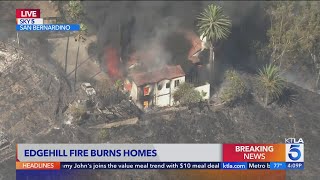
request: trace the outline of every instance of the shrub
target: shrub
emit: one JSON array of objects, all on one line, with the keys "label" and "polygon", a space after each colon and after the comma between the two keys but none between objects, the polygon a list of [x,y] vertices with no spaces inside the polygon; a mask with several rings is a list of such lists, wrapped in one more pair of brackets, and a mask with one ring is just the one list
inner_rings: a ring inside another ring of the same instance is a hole
[{"label": "shrub", "polygon": [[226,86],[223,90],[221,94],[220,99],[228,105],[229,105],[233,104],[247,95],[248,91],[247,87],[246,87],[245,83],[241,78],[237,72],[233,70],[228,70],[225,74],[225,78],[227,82],[226,84],[228,84]]},{"label": "shrub", "polygon": [[101,129],[98,134],[98,139],[102,142],[106,140],[109,136],[109,131],[108,133],[107,129]]},{"label": "shrub", "polygon": [[202,100],[202,96],[200,92],[196,90],[195,90],[193,85],[188,83],[182,83],[178,88],[173,94],[174,101],[177,102],[182,105],[186,105],[192,103],[200,102]]},{"label": "shrub", "polygon": [[70,108],[70,112],[72,116],[76,119],[80,119],[82,116],[86,114],[86,111],[84,107],[79,105],[80,106],[72,105]]},{"label": "shrub", "polygon": [[79,105],[79,104],[77,105],[72,105],[69,109],[70,114],[71,114],[74,119],[76,124],[79,125],[80,125],[84,124],[86,119],[88,119],[89,115],[87,114],[86,109],[83,105]]}]

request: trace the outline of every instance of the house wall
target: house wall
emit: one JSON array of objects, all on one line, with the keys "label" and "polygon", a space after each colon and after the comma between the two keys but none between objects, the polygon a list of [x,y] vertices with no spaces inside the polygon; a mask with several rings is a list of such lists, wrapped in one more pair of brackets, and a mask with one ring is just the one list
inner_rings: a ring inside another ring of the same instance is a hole
[{"label": "house wall", "polygon": [[[129,91],[129,95],[135,103],[138,99],[138,88],[136,84],[132,81],[128,80],[130,79],[125,79],[124,84],[124,91]],[[129,90],[126,86],[126,85],[130,85],[131,87]]]},{"label": "house wall", "polygon": [[[164,80],[157,83],[156,87],[157,89],[156,94],[156,98],[155,105],[162,107],[167,106],[171,106],[174,104],[173,93],[177,90],[178,86],[176,88],[175,85],[175,81],[177,80],[179,81],[179,85],[185,82],[185,76],[183,76],[181,77],[176,78],[169,80]],[[166,84],[169,83],[170,83],[170,87],[168,88],[166,88]],[[162,88],[160,90],[159,88],[159,84]]]},{"label": "house wall", "polygon": [[[151,84],[145,85],[138,87],[138,102],[140,102],[144,107],[144,102],[148,101],[148,107],[155,105],[155,101],[156,87],[156,83]],[[145,88],[148,87],[149,89],[149,95],[144,95],[144,88]]]},{"label": "house wall", "polygon": [[170,94],[164,94],[166,95],[157,96],[156,99],[156,105],[160,107],[162,107],[169,106],[170,104]]},{"label": "house wall", "polygon": [[175,78],[171,80],[171,85],[170,100],[170,104],[168,105],[172,106],[174,103],[173,94],[178,88],[179,87],[175,87],[175,80],[179,80],[179,85],[185,82],[185,76],[180,77],[176,78]]},{"label": "house wall", "polygon": [[132,81],[132,86],[131,90],[130,95],[131,96],[133,101],[137,101],[138,97],[138,90],[137,85],[133,82]]},{"label": "house wall", "polygon": [[[132,84],[132,88],[130,92],[130,96],[131,96],[133,101],[138,105],[140,105],[139,107],[143,108],[145,100],[146,101],[148,101],[148,106],[152,106],[155,105],[160,107],[171,106],[174,104],[173,95],[174,91],[179,87],[175,87],[175,81],[179,79],[179,85],[185,82],[185,76],[181,77],[175,78],[171,80],[163,80],[157,83],[151,84],[146,85],[137,87],[137,86],[133,81]],[[145,86],[150,88],[150,93],[148,96],[144,96],[144,90]],[[170,87],[166,89],[166,83],[170,83]]]},{"label": "house wall", "polygon": [[207,83],[207,84],[201,86],[195,87],[195,90],[199,91],[202,95],[201,91],[202,93],[202,91],[206,93],[206,94],[203,98],[203,99],[208,100],[210,97],[210,84]]},{"label": "house wall", "polygon": [[[157,83],[156,84],[156,89],[155,94],[156,96],[155,101],[155,105],[162,107],[171,105],[170,104],[170,92],[171,84],[171,80],[163,80]],[[167,82],[168,83],[170,84],[169,88],[166,87]]]},{"label": "house wall", "polygon": [[[157,88],[156,95],[158,96],[165,95],[170,93],[171,81],[172,80],[163,80],[159,82],[158,81],[156,88]],[[170,83],[170,87],[168,88],[166,88],[166,84],[169,83]],[[160,85],[160,90],[159,88]]]}]

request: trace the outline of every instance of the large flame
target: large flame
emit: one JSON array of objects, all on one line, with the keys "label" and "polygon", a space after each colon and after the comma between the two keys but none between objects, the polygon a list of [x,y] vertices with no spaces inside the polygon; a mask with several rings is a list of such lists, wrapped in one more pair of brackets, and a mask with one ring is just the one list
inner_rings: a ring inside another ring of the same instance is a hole
[{"label": "large flame", "polygon": [[[155,42],[150,42],[148,47],[141,50],[137,50],[132,53],[129,57],[125,64],[122,64],[117,48],[113,47],[112,45],[108,45],[105,49],[105,63],[107,72],[111,80],[114,81],[118,79],[123,79],[124,75],[128,68],[135,64],[140,66],[144,69],[148,70],[156,68],[160,68],[163,64],[161,63],[169,63],[166,58],[162,45]],[[186,40],[190,42],[191,48],[186,52],[177,52],[180,53],[185,53],[189,60],[190,60],[194,63],[199,61],[198,56],[195,54],[201,50],[202,50],[202,42],[200,38],[193,32],[188,30],[178,30],[177,32],[182,34]],[[159,57],[163,57],[160,60]]]},{"label": "large flame", "polygon": [[113,80],[121,79],[122,77],[122,75],[120,67],[120,59],[117,51],[116,48],[114,48],[110,46],[107,46],[105,50],[105,63],[107,67],[107,71],[110,78]]}]

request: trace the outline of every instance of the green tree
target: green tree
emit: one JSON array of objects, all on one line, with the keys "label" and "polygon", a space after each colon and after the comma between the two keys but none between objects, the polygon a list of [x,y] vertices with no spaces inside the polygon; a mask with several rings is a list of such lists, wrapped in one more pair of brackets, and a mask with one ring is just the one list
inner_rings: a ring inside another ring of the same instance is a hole
[{"label": "green tree", "polygon": [[122,87],[123,85],[123,81],[121,79],[117,79],[119,80],[116,80],[114,84],[115,88],[119,91]]},{"label": "green tree", "polygon": [[269,44],[267,45],[268,53],[270,53],[271,59],[271,63],[275,63],[281,68],[283,64],[283,57],[288,56],[289,51],[296,47],[296,41],[292,38],[295,38],[291,26],[296,23],[296,19],[294,16],[292,11],[294,7],[294,4],[290,2],[282,2],[280,3],[272,3],[267,11],[267,13],[270,19],[270,28],[267,32],[267,36],[269,37]]},{"label": "green tree", "polygon": [[123,81],[121,79],[117,79],[119,80],[116,80],[114,85],[116,89],[116,98],[118,102],[119,100],[119,93],[121,93],[120,90],[123,86]]},{"label": "green tree", "polygon": [[259,70],[259,72],[258,79],[262,87],[265,92],[265,99],[264,97],[265,104],[265,108],[268,104],[269,100],[269,96],[273,98],[274,99],[279,99],[283,92],[283,90],[285,86],[285,82],[280,76],[279,69],[276,65],[270,64],[268,65],[267,65],[263,68]]},{"label": "green tree", "polygon": [[[306,16],[299,16],[301,23],[299,23],[299,28],[302,32],[300,33],[304,35],[305,36],[302,36],[300,41],[299,42],[300,48],[301,46],[300,53],[302,54],[306,53],[305,54],[309,55],[310,58],[306,59],[306,64],[309,64],[311,68],[310,70],[313,71],[316,77],[315,85],[315,89],[317,90],[319,89],[320,69],[320,7],[320,2],[306,2],[306,8],[301,9],[301,14]],[[311,59],[312,61],[309,60]]]},{"label": "green tree", "polygon": [[211,83],[213,79],[214,61],[214,43],[215,43],[220,40],[225,39],[229,36],[230,32],[231,25],[231,21],[224,13],[221,7],[211,4],[202,12],[198,18],[199,22],[198,22],[197,26],[199,29],[199,33],[204,37],[205,37],[209,45],[210,54],[209,55],[209,63],[210,79]]},{"label": "green tree", "polygon": [[180,85],[179,85],[178,89],[173,93],[173,97],[174,101],[182,105],[187,105],[191,103],[194,103],[199,102],[202,100],[202,96],[200,92],[196,90],[195,90],[193,85],[188,83],[184,83]]},{"label": "green tree", "polygon": [[81,4],[81,1],[69,1],[67,9],[69,14],[68,13],[70,21],[75,22],[77,22],[82,21],[83,15],[84,17],[84,12],[83,8]]},{"label": "green tree", "polygon": [[270,27],[267,32],[268,42],[259,52],[263,52],[263,56],[269,56],[271,60],[271,63],[278,65],[281,70],[289,68],[293,65],[295,66],[304,67],[315,74],[315,87],[318,88],[318,86],[320,75],[320,10],[320,2],[307,1],[303,2],[295,1],[281,1],[271,3],[267,10],[267,16],[270,20]]}]

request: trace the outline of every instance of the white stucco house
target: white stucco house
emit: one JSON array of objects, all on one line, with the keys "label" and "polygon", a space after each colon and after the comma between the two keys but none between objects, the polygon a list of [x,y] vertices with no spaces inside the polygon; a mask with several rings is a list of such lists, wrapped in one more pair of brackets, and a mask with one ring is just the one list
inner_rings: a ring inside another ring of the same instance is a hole
[{"label": "white stucco house", "polygon": [[167,65],[159,67],[159,69],[154,70],[155,67],[158,67],[158,63],[155,59],[159,50],[158,46],[152,46],[147,50],[141,50],[131,54],[126,64],[128,71],[127,77],[124,82],[124,90],[128,92],[132,101],[141,108],[147,108],[153,106],[160,106],[158,107],[171,106],[174,104],[173,94],[177,89],[179,85],[185,82],[192,83],[201,94],[205,94],[203,98],[206,100],[210,98],[210,84],[201,81],[207,79],[206,74],[205,61],[199,57],[203,53],[206,48],[206,39],[202,37],[198,37],[197,34],[189,30],[180,29],[177,32],[184,36],[185,40],[189,41],[190,49],[187,51],[178,51],[183,54],[177,54],[176,57],[185,57],[186,62],[183,68],[179,65]]},{"label": "white stucco house", "polygon": [[173,92],[177,89],[180,84],[185,82],[185,74],[182,69],[179,65],[175,66],[166,66],[162,68],[155,71],[134,73],[130,74],[126,80],[125,79],[124,86],[125,90],[129,92],[132,100],[139,106],[143,108],[147,108],[151,106],[157,106],[161,107],[168,106],[172,106],[174,101],[173,98]]},{"label": "white stucco house", "polygon": [[[135,104],[141,108],[145,109],[149,107],[156,106],[160,107],[171,106],[174,104],[173,93],[177,90],[179,85],[185,82],[185,74],[180,65],[174,66],[166,66],[162,68],[155,71],[149,72],[145,72],[133,73],[128,76],[124,83],[124,89],[130,93],[130,98]],[[201,93],[205,92],[203,93],[206,95],[202,99],[209,99],[210,95],[210,84],[206,84],[195,88],[197,90]]]}]

